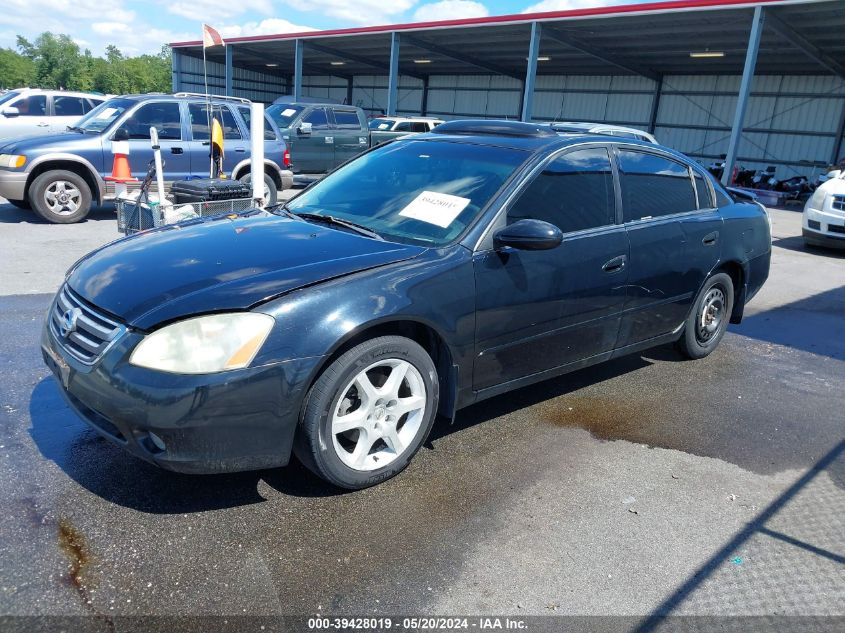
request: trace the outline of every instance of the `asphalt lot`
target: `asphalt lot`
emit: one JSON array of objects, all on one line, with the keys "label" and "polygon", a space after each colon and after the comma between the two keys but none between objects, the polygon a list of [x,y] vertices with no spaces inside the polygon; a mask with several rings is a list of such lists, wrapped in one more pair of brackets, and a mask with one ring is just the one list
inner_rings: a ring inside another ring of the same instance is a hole
[{"label": "asphalt lot", "polygon": [[[405,474],[373,489],[346,494],[327,486],[296,464],[277,470],[222,476],[181,476],[157,470],[101,440],[67,409],[40,358],[37,341],[42,318],[66,268],[87,250],[117,237],[113,212],[106,207],[78,226],[54,226],[39,222],[30,214],[0,203],[0,328],[0,486],[0,615],[91,615],[106,628],[120,615],[358,614],[679,615],[845,616],[845,255],[803,248],[799,211],[774,209],[773,269],[769,282],[749,306],[744,324],[732,327],[717,352],[702,361],[686,362],[666,346],[498,397],[461,412],[455,425],[442,422]],[[821,620],[816,630],[836,630],[842,621]]]}]

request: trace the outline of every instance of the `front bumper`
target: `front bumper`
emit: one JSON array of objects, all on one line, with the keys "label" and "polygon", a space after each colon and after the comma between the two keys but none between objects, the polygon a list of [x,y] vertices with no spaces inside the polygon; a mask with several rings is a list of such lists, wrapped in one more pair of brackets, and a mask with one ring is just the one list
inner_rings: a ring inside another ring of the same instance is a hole
[{"label": "front bumper", "polygon": [[286,190],[292,188],[294,180],[294,176],[292,170],[280,170],[280,178],[282,186],[281,189]]},{"label": "front bumper", "polygon": [[63,395],[72,409],[99,434],[138,457],[166,469],[186,473],[218,473],[278,467],[288,464],[306,381],[319,361],[319,357],[286,361],[271,365],[205,375],[177,375],[136,367],[128,363],[129,355],[142,337],[131,331],[125,334],[91,366],[84,365],[68,354],[45,324],[41,340],[43,358],[56,377]]},{"label": "front bumper", "polygon": [[817,246],[838,249],[845,249],[845,234],[837,235],[815,231],[807,228],[803,228],[802,233],[805,243],[812,246]]},{"label": "front bumper", "polygon": [[25,200],[25,191],[28,173],[24,172],[0,169],[0,197],[12,200]]}]

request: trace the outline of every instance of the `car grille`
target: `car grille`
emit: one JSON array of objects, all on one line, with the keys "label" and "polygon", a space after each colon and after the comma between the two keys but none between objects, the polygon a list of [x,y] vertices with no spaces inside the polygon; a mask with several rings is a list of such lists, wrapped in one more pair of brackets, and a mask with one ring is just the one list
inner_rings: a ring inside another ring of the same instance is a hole
[{"label": "car grille", "polygon": [[[86,364],[93,364],[125,329],[122,325],[95,311],[80,300],[65,284],[58,294],[51,310],[50,329],[59,345],[76,359]],[[70,312],[76,315],[75,328],[68,332],[62,329],[65,319]]]},{"label": "car grille", "polygon": [[845,234],[845,226],[841,226],[829,224],[827,229],[831,232],[839,233],[841,234]]},{"label": "car grille", "polygon": [[845,195],[834,195],[832,205],[833,209],[845,211]]}]

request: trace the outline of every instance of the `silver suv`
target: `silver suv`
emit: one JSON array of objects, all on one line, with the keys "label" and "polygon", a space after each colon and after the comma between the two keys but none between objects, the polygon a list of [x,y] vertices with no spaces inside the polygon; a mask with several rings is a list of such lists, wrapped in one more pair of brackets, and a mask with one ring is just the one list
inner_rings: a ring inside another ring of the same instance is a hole
[{"label": "silver suv", "polygon": [[108,99],[106,95],[77,92],[23,88],[8,91],[0,95],[0,138],[58,133],[63,132],[85,114]]}]

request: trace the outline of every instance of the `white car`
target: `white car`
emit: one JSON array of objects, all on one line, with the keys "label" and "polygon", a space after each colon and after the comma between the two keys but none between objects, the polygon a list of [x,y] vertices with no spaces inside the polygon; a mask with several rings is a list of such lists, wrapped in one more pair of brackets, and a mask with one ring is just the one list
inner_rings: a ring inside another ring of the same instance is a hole
[{"label": "white car", "polygon": [[0,138],[61,133],[95,107],[110,98],[104,95],[79,92],[33,89],[25,88],[7,91],[0,96]]},{"label": "white car", "polygon": [[651,134],[639,129],[610,124],[582,122],[555,122],[550,124],[551,128],[559,134],[596,134],[607,135],[624,138],[631,138],[657,144],[656,138]]},{"label": "white car", "polygon": [[842,177],[843,172],[839,172],[839,176],[830,179],[820,185],[806,203],[803,211],[802,230],[805,244],[812,246],[822,246],[845,249],[845,181]]}]

